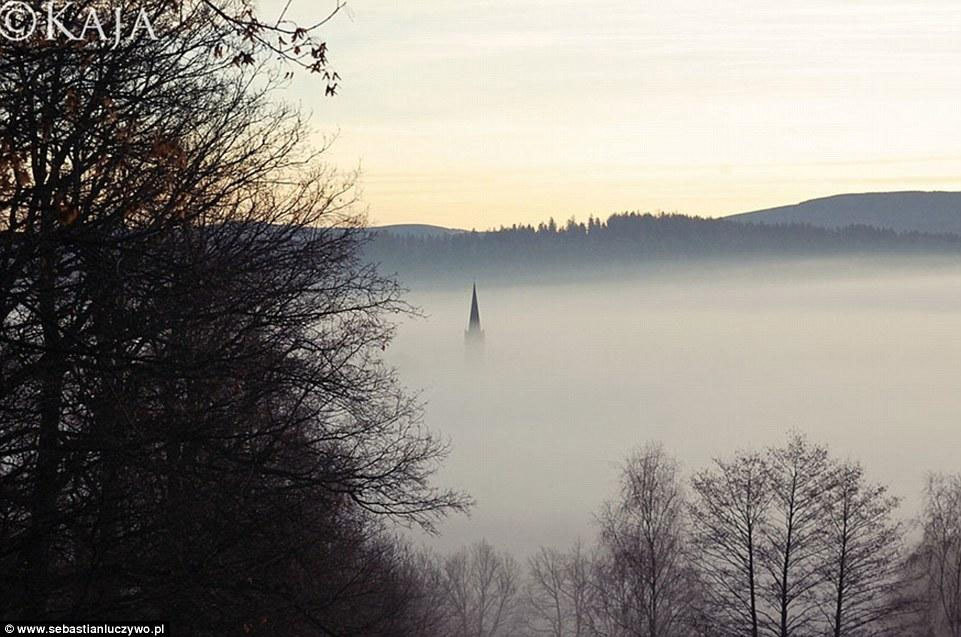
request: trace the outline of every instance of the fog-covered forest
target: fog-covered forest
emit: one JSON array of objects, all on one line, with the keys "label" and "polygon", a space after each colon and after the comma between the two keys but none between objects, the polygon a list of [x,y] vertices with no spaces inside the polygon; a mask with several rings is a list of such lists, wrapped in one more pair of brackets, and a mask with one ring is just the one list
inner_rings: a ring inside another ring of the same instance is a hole
[{"label": "fog-covered forest", "polygon": [[606,271],[626,264],[661,262],[675,260],[746,259],[776,256],[781,259],[800,257],[924,255],[961,256],[961,236],[954,234],[936,235],[888,230],[858,225],[832,229],[800,224],[766,224],[741,222],[720,218],[703,218],[676,214],[624,213],[611,215],[605,220],[589,217],[585,223],[572,219],[559,225],[553,219],[537,225],[516,225],[489,231],[454,232],[415,236],[387,231],[377,232],[366,249],[367,256],[388,271],[398,271],[402,277],[433,278],[439,273],[508,274],[522,279],[538,272],[565,272]]}]

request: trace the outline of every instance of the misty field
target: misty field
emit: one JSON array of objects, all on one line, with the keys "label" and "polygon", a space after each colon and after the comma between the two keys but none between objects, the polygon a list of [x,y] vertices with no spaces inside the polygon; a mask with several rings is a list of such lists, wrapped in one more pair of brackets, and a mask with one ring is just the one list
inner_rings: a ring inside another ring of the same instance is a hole
[{"label": "misty field", "polygon": [[422,391],[427,423],[452,441],[452,453],[439,478],[443,485],[466,489],[478,500],[471,516],[449,518],[433,543],[445,550],[484,538],[524,556],[542,545],[566,546],[578,536],[589,538],[594,532],[593,514],[614,489],[619,464],[629,450],[651,440],[661,441],[692,472],[738,448],[779,443],[793,429],[829,445],[836,455],[862,461],[870,478],[884,482],[905,499],[901,514],[916,514],[928,471],[956,472],[961,428],[961,264],[957,259],[919,260],[756,262],[748,266],[690,264],[571,282],[513,285],[503,280],[477,282],[486,343],[482,362],[471,362],[465,355],[463,331],[466,327],[471,280],[409,284],[410,298],[428,316],[402,324],[387,356],[409,388]]}]

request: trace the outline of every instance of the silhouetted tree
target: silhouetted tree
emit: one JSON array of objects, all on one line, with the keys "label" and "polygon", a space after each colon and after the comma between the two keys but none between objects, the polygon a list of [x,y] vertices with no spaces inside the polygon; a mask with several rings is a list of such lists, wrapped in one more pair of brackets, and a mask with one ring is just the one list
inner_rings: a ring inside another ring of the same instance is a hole
[{"label": "silhouetted tree", "polygon": [[926,503],[922,519],[924,531],[921,550],[926,576],[931,629],[938,635],[961,636],[961,475],[938,475],[929,477],[926,493]]},{"label": "silhouetted tree", "polygon": [[765,454],[739,453],[731,461],[715,460],[715,468],[697,474],[693,481],[694,499],[691,507],[696,565],[705,589],[704,613],[718,635],[877,635],[902,634],[916,605],[909,578],[904,577],[903,526],[894,516],[898,503],[883,486],[866,483],[860,465],[832,461],[825,447],[808,442],[803,436],[794,433],[783,446],[771,448]]},{"label": "silhouetted tree", "polygon": [[698,570],[706,588],[704,612],[713,620],[714,629],[721,635],[739,636],[744,635],[759,636],[766,619],[762,605],[764,528],[772,498],[769,471],[764,457],[756,453],[738,453],[731,461],[715,460],[715,468],[697,473],[692,481],[693,495],[690,517],[693,522],[693,552]]},{"label": "silhouetted tree", "polygon": [[767,465],[771,495],[768,523],[764,525],[764,566],[770,579],[765,591],[772,611],[775,634],[785,637],[809,633],[817,621],[817,587],[823,583],[822,566],[826,561],[828,523],[824,503],[836,497],[837,477],[826,448],[812,444],[799,434],[791,435],[786,445],[768,450]]},{"label": "silhouetted tree", "polygon": [[626,635],[661,637],[686,634],[694,591],[694,581],[685,550],[685,507],[677,462],[658,445],[649,445],[629,457],[624,467],[618,497],[606,505],[600,516],[602,557],[598,586],[602,607]]},{"label": "silhouetted tree", "polygon": [[[180,20],[157,20],[159,40],[143,37],[113,49],[87,42],[57,47],[34,41],[0,43],[0,439],[0,614],[32,621],[79,616],[170,619],[183,634],[378,634],[391,628],[403,602],[404,563],[384,526],[389,519],[429,527],[436,517],[466,504],[461,496],[432,488],[429,477],[445,449],[421,424],[418,405],[404,394],[378,355],[392,335],[390,316],[406,311],[396,284],[360,261],[361,217],[351,212],[351,185],[320,166],[296,112],[270,104],[277,85],[256,66],[218,55],[217,45],[259,46],[234,28],[256,20],[243,3],[220,3],[198,2]],[[161,16],[173,4],[147,0],[144,8]]]},{"label": "silhouetted tree", "polygon": [[551,635],[555,637],[583,637],[593,634],[591,618],[597,589],[594,579],[594,561],[579,541],[567,552],[543,548],[529,559],[529,580],[527,592],[528,624],[532,633]]},{"label": "silhouetted tree", "polygon": [[528,620],[532,632],[560,637],[564,635],[570,620],[566,596],[564,591],[568,578],[563,554],[556,550],[542,547],[529,561],[529,583],[527,593],[527,602],[530,610]]},{"label": "silhouetted tree", "polygon": [[509,554],[498,551],[485,541],[480,541],[445,558],[442,565],[447,625],[441,634],[460,635],[467,637],[495,637],[512,635],[518,619],[516,613],[519,600],[519,576],[517,564]]},{"label": "silhouetted tree", "polygon": [[447,607],[445,576],[442,563],[432,552],[425,550],[415,551],[408,549],[407,558],[404,562],[404,580],[408,585],[406,592],[406,607],[403,613],[406,630],[399,633],[413,637],[431,637],[443,635],[448,631],[450,618]]},{"label": "silhouetted tree", "polygon": [[822,598],[822,611],[830,626],[830,634],[836,637],[900,635],[905,633],[904,619],[915,607],[903,575],[905,561],[902,524],[893,517],[900,501],[888,494],[884,486],[866,483],[860,464],[847,463],[839,467],[834,497],[825,498],[828,514],[828,550],[825,563],[826,591]]}]

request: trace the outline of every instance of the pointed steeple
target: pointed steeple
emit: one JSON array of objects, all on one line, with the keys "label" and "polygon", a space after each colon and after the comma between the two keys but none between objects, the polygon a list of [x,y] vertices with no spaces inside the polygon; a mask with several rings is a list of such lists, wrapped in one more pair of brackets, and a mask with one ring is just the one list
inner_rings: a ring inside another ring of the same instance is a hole
[{"label": "pointed steeple", "polygon": [[465,339],[468,345],[480,345],[483,341],[484,333],[481,328],[478,301],[477,297],[476,282],[473,287],[468,328],[465,332]]},{"label": "pointed steeple", "polygon": [[476,281],[473,286],[470,314],[469,323],[469,331],[480,330],[480,321],[477,297]]}]

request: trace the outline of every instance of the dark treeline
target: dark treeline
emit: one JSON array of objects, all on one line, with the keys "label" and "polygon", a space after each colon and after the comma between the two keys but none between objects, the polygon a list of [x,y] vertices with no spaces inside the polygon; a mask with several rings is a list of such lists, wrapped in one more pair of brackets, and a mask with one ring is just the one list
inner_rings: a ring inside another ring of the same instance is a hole
[{"label": "dark treeline", "polygon": [[902,233],[865,226],[829,229],[800,224],[756,224],[672,214],[641,214],[632,212],[612,215],[605,221],[592,217],[585,223],[572,219],[560,226],[552,220],[537,226],[517,225],[492,231],[457,233],[433,236],[411,236],[380,232],[366,251],[370,259],[404,275],[423,276],[448,272],[504,272],[517,269],[572,270],[614,267],[625,264],[676,259],[721,259],[731,257],[779,257],[915,254],[961,254],[961,237],[954,235],[928,235],[917,233]]},{"label": "dark treeline", "polygon": [[632,453],[623,466],[619,490],[598,513],[596,540],[564,549],[542,548],[523,565],[484,541],[447,556],[424,556],[421,561],[422,598],[434,614],[424,635],[478,637],[549,635],[555,637],[743,637],[760,635],[778,637],[957,637],[961,632],[961,476],[930,475],[919,520],[905,521],[897,516],[899,500],[882,485],[871,483],[858,463],[836,459],[823,447],[794,434],[782,445],[763,450],[738,452],[686,477],[666,450],[653,444]]}]

